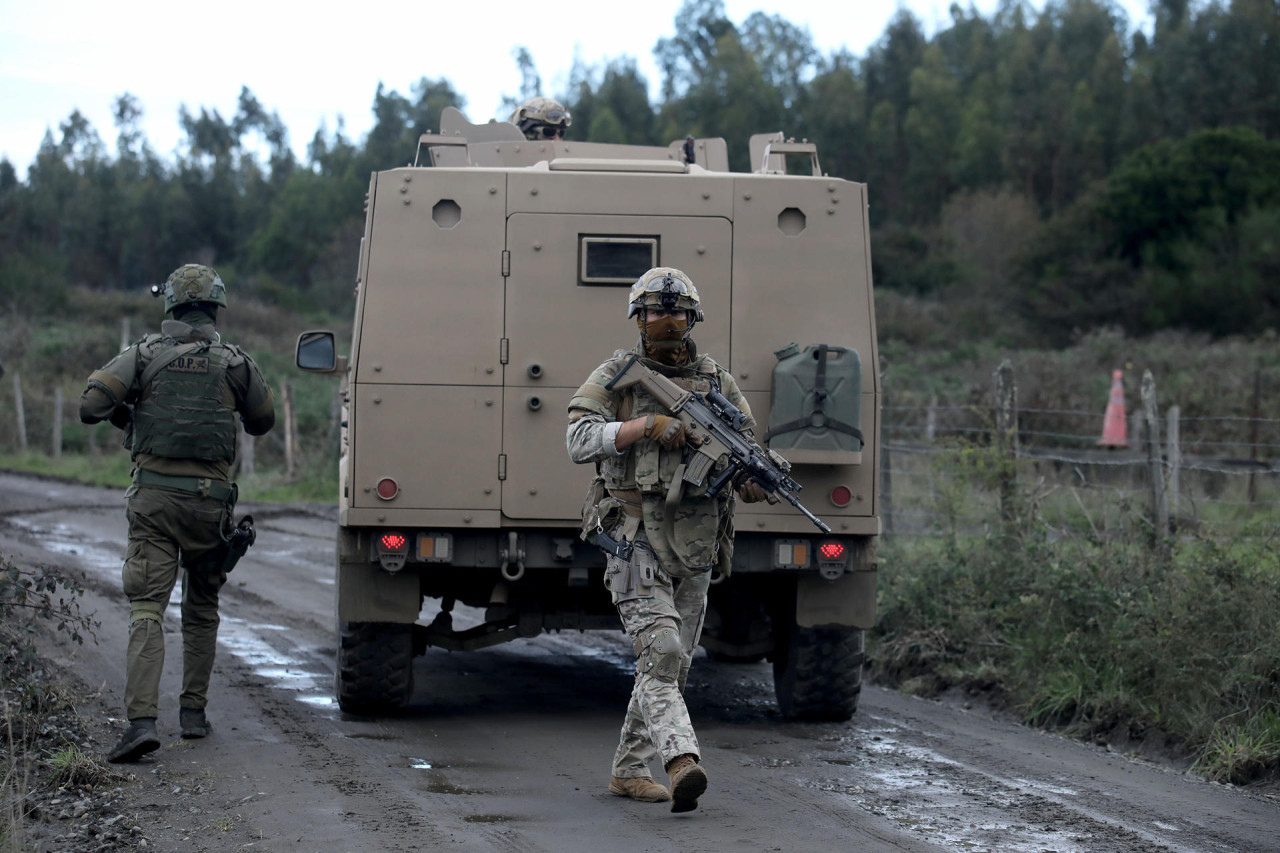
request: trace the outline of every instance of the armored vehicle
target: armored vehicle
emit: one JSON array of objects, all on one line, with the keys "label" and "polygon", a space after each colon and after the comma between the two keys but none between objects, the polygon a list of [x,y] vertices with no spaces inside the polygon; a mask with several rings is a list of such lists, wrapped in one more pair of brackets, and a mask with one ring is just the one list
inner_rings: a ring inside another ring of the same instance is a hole
[{"label": "armored vehicle", "polygon": [[815,145],[770,133],[750,137],[751,172],[730,172],[726,141],[711,137],[656,147],[526,139],[511,123],[472,124],[452,107],[443,114],[440,133],[422,135],[413,165],[373,173],[367,197],[350,356],[340,357],[331,331],[307,331],[298,338],[297,365],[345,378],[337,549],[337,698],[344,711],[371,713],[397,708],[411,698],[413,657],[432,646],[465,651],[549,631],[621,628],[602,581],[604,554],[579,537],[581,509],[593,472],[568,460],[565,441],[568,399],[598,363],[636,340],[626,315],[628,287],[655,265],[679,267],[696,282],[707,318],[694,333],[699,346],[733,373],[759,421],[758,442],[789,460],[801,501],[831,528],[824,533],[786,502],[738,505],[732,572],[714,579],[702,644],[717,661],[773,661],[778,705],[787,716],[845,720],[855,711],[860,690],[864,632],[875,618],[879,392],[865,185],[822,175]]}]

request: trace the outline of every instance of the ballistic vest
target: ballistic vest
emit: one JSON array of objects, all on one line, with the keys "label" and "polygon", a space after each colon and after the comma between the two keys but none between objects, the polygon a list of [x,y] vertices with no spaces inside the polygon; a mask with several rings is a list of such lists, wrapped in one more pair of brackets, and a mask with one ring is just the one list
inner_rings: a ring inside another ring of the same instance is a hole
[{"label": "ballistic vest", "polygon": [[[702,485],[683,484],[683,492],[675,514],[670,542],[664,532],[665,502],[673,483],[678,480],[683,454],[681,449],[664,450],[654,439],[642,438],[622,457],[602,459],[599,470],[610,493],[639,493],[642,499],[644,530],[664,569],[676,576],[698,574],[724,562],[731,556],[732,538],[730,512],[731,492],[710,500],[705,498],[706,486],[722,466],[714,466]],[[683,389],[704,393],[711,389],[716,365],[709,359],[699,359],[687,370],[675,370],[644,358],[642,363],[662,373]],[[618,418],[622,420],[654,414],[670,415],[656,399],[638,384],[624,391],[618,403]]]},{"label": "ballistic vest", "polygon": [[[147,387],[143,388],[134,415],[132,454],[134,460],[141,454],[209,461],[235,461],[237,426],[234,397],[225,377],[235,351],[221,343],[201,342],[197,347],[176,357],[158,371]],[[169,337],[150,348],[152,359],[163,357],[167,350],[185,345]]]}]

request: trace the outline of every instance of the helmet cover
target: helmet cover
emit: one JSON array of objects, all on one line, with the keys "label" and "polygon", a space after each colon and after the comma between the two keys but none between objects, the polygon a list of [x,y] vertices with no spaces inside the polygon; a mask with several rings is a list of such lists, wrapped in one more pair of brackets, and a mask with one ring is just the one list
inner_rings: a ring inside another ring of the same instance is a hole
[{"label": "helmet cover", "polygon": [[695,321],[703,321],[704,317],[697,290],[688,276],[681,270],[669,267],[656,267],[647,271],[632,285],[629,296],[628,319],[635,316],[648,306],[662,307],[668,310],[680,308],[695,312]]},{"label": "helmet cover", "polygon": [[169,315],[177,306],[201,302],[211,303],[223,307],[227,306],[225,284],[213,268],[198,264],[186,264],[173,271],[163,286],[165,313]]}]

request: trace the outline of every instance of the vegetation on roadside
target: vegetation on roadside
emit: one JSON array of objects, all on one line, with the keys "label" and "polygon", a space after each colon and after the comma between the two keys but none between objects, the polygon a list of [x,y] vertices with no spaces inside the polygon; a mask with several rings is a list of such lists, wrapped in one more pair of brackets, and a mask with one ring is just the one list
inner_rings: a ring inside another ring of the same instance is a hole
[{"label": "vegetation on roadside", "polygon": [[[975,536],[942,524],[933,536],[885,539],[880,550],[880,613],[869,650],[872,674],[880,682],[929,697],[957,687],[986,695],[998,705],[1018,711],[1026,722],[1097,740],[1161,738],[1186,752],[1196,772],[1214,780],[1245,783],[1280,771],[1280,518],[1259,522],[1229,537],[1215,537],[1209,528],[1169,540],[1166,547],[1151,548],[1152,525],[1138,507],[1123,507],[1129,523],[1101,531],[1085,523],[1070,537],[1044,524],[1033,495],[1024,489],[1014,519]],[[1003,464],[989,448],[958,448],[950,463],[937,466],[951,474],[937,499],[945,503],[947,493],[990,490],[990,474]]]},{"label": "vegetation on roadside", "polygon": [[36,634],[42,624],[65,633],[78,644],[94,637],[99,623],[80,612],[78,600],[84,587],[58,567],[21,568],[8,559],[0,559],[0,851],[22,850],[27,818],[31,812],[30,793],[35,785],[77,785],[117,778],[99,759],[81,752],[77,746],[65,743],[45,758],[45,741],[51,717],[76,714],[71,700],[36,649]]}]

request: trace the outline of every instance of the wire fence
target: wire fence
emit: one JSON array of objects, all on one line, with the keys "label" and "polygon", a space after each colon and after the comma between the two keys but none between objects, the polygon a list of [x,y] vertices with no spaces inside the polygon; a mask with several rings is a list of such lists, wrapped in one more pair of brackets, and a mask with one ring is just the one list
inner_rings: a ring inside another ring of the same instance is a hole
[{"label": "wire fence", "polygon": [[1001,504],[1010,491],[1048,527],[1051,535],[1103,534],[1141,523],[1176,532],[1201,531],[1219,535],[1240,535],[1256,525],[1280,522],[1280,420],[1262,417],[1181,417],[1176,404],[1158,418],[1154,391],[1150,399],[1125,416],[1120,430],[1104,437],[1104,411],[1010,407],[1007,425],[1001,423],[1001,410],[994,404],[882,406],[881,513],[885,535],[925,535],[947,530],[972,532],[992,525],[1009,509]]}]

